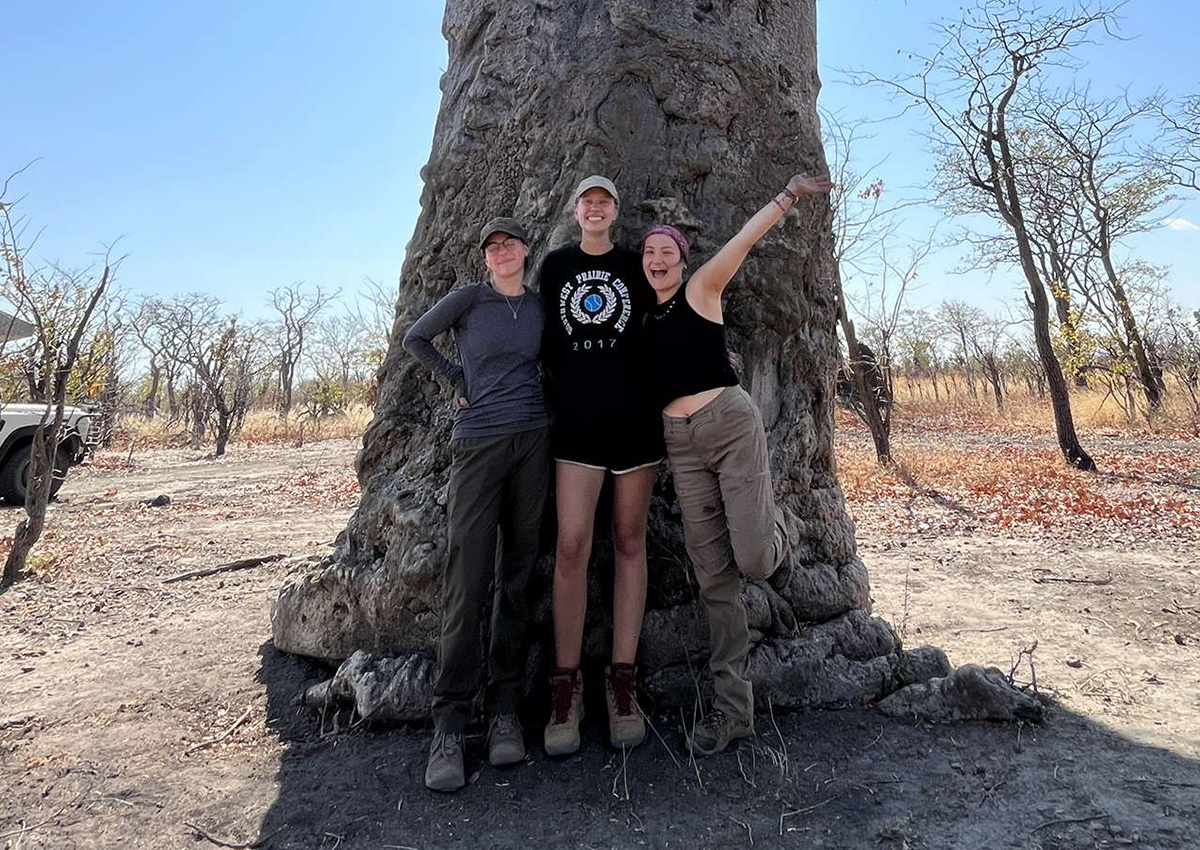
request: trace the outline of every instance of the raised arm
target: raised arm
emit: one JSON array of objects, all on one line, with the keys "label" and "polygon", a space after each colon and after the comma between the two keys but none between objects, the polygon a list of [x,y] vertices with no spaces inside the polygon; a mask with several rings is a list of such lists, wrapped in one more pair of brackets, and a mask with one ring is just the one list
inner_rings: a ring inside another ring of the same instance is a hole
[{"label": "raised arm", "polygon": [[828,193],[832,188],[832,183],[825,177],[811,177],[798,173],[790,179],[785,189],[772,198],[767,204],[751,217],[736,235],[723,246],[718,253],[696,271],[689,280],[689,289],[697,288],[704,297],[719,299],[725,288],[740,268],[750,250],[783,216],[800,197]]},{"label": "raised arm", "polygon": [[475,294],[471,288],[460,288],[450,292],[415,322],[406,334],[402,344],[404,349],[461,392],[464,388],[462,367],[443,356],[432,344],[434,339],[457,325],[472,303]]}]

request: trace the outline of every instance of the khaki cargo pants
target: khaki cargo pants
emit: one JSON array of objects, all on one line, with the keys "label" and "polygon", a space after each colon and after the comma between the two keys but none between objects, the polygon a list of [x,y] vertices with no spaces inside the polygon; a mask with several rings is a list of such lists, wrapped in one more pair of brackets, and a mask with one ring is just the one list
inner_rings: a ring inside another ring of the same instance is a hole
[{"label": "khaki cargo pants", "polygon": [[740,594],[739,571],[751,580],[764,580],[783,560],[788,543],[782,513],[774,503],[763,423],[757,406],[741,387],[730,387],[690,418],[663,416],[667,452],[682,513],[686,550],[692,561],[709,622],[710,640],[709,666],[714,682],[714,707],[737,719],[753,718],[753,693],[747,676],[749,640],[746,612]]}]

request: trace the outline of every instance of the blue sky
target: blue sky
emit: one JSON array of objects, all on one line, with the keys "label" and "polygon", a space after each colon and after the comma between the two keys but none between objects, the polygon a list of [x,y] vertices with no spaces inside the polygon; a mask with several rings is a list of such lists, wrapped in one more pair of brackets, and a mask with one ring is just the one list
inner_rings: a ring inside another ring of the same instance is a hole
[{"label": "blue sky", "polygon": [[[122,236],[122,285],[134,294],[210,291],[248,314],[262,313],[267,291],[296,280],[354,291],[365,276],[394,283],[419,210],[420,168],[428,157],[445,58],[440,1],[403,0],[258,0],[252,3],[119,0],[104,4],[49,1],[13,4],[5,12],[3,111],[6,128],[0,136],[0,172],[40,159],[19,181],[23,211],[43,232],[38,253],[76,265],[106,242]],[[819,7],[824,107],[850,117],[884,118],[896,110],[881,93],[839,83],[841,69],[864,68],[886,76],[904,71],[907,52],[930,43],[929,18],[954,12],[959,3],[821,0]],[[1098,90],[1185,93],[1200,88],[1193,34],[1200,31],[1200,5],[1178,0],[1134,0],[1125,8],[1123,32],[1133,40],[1089,50],[1086,73]],[[947,249],[927,263],[915,303],[958,297],[987,306],[1020,291],[1013,275],[955,277],[956,253]],[[1200,232],[1163,228],[1133,245],[1139,257],[1173,266],[1172,286],[1180,302],[1200,307]],[[860,151],[865,162],[891,154],[881,174],[890,186],[922,185],[928,168],[915,120],[887,122]],[[913,237],[929,229],[941,216],[931,211],[908,217]],[[1200,198],[1191,198],[1173,213],[1200,224]]]}]

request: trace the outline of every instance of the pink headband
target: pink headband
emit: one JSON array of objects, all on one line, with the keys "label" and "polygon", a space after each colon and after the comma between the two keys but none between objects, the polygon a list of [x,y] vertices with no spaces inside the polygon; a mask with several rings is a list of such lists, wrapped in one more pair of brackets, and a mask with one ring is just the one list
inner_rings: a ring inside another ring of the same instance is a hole
[{"label": "pink headband", "polygon": [[665,235],[672,239],[676,244],[685,263],[689,262],[689,246],[686,238],[680,231],[673,227],[666,225],[654,225],[645,235],[642,241],[642,247],[644,251],[645,244],[649,237],[653,235]]}]

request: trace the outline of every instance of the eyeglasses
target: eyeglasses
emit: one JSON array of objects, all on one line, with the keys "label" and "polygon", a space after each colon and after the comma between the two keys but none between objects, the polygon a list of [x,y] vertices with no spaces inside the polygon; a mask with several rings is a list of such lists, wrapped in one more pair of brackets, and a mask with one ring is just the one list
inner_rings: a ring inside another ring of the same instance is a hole
[{"label": "eyeglasses", "polygon": [[513,237],[508,238],[487,243],[484,247],[484,253],[489,256],[494,256],[502,251],[507,252],[514,251],[519,245],[523,244],[521,240]]}]

